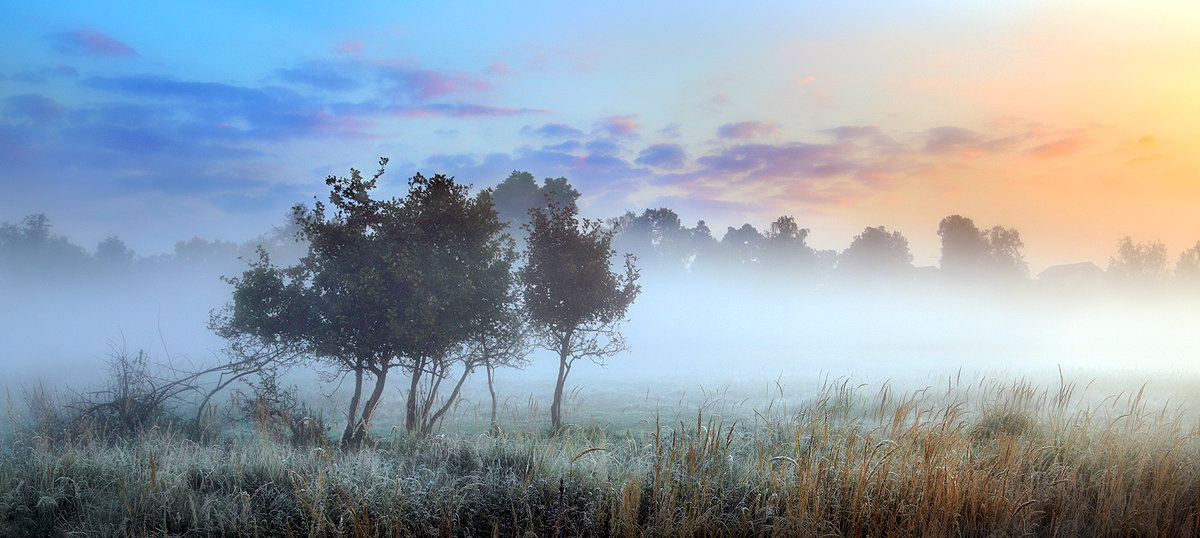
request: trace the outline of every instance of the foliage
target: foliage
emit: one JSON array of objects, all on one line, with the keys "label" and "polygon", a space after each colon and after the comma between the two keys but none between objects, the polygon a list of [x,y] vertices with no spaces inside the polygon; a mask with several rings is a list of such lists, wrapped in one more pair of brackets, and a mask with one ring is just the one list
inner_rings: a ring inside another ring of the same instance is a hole
[{"label": "foliage", "polygon": [[939,225],[938,234],[941,239],[941,268],[949,276],[956,278],[998,277],[1003,278],[1024,278],[1028,276],[1028,267],[1020,250],[1024,245],[1017,230],[998,226],[985,230],[978,229],[971,219],[956,214],[943,218]]},{"label": "foliage", "polygon": [[884,226],[866,227],[862,233],[854,237],[851,244],[839,255],[837,269],[842,272],[853,276],[864,277],[894,276],[912,268],[912,257],[907,239],[898,231],[889,232]]},{"label": "foliage", "polygon": [[1119,240],[1117,256],[1109,258],[1108,273],[1126,282],[1133,282],[1152,283],[1165,281],[1169,274],[1167,250],[1164,244],[1158,240],[1135,243],[1128,235]]},{"label": "foliage", "polygon": [[0,281],[25,282],[78,277],[86,271],[90,257],[84,249],[70,242],[66,237],[52,233],[50,220],[45,214],[32,214],[24,218],[19,225],[6,223],[0,225]]},{"label": "foliage", "polygon": [[256,424],[261,431],[279,441],[286,441],[295,446],[321,446],[325,444],[328,429],[323,414],[297,398],[296,387],[280,387],[279,371],[275,370],[265,370],[254,380],[246,383],[250,392],[239,390],[234,393],[234,404],[242,413],[241,419]]},{"label": "foliage", "polygon": [[1200,283],[1200,240],[1194,246],[1181,252],[1176,263],[1175,274],[1177,279],[1184,282],[1194,284]]},{"label": "foliage", "polygon": [[[406,409],[406,428],[428,432],[439,413],[433,408],[441,382],[451,374],[454,353],[474,335],[501,317],[511,282],[512,248],[502,233],[488,190],[469,198],[466,187],[441,174],[428,178],[418,174],[409,180],[409,191],[405,199],[375,200],[370,196],[388,160],[381,158],[379,171],[369,180],[353,169],[349,178],[331,176],[326,179],[334,212],[327,215],[325,204],[318,202],[310,212],[299,206],[294,211],[301,236],[309,242],[309,253],[293,267],[276,268],[265,253],[239,278],[229,280],[235,287],[229,320],[230,333],[249,334],[266,340],[295,342],[343,372],[354,376],[354,390],[348,409],[349,417],[341,442],[354,447],[365,441],[391,369],[399,367],[411,376]],[[364,403],[364,382],[374,377],[374,385]]]},{"label": "foliage", "polygon": [[500,220],[506,223],[513,230],[519,229],[528,222],[529,211],[538,208],[545,208],[552,204],[574,207],[580,194],[564,177],[554,178],[545,178],[541,187],[537,185],[533,175],[524,171],[513,171],[506,179],[496,186],[493,192],[493,198]]},{"label": "foliage", "polygon": [[551,411],[553,428],[561,427],[561,408],[564,384],[570,370],[577,360],[585,358],[601,364],[606,358],[626,349],[626,343],[618,330],[627,310],[639,293],[638,274],[631,256],[626,255],[624,275],[616,273],[610,269],[610,260],[615,253],[611,247],[612,235],[596,221],[578,220],[574,207],[551,205],[548,211],[533,210],[529,224],[525,266],[519,273],[525,305],[539,345],[559,355],[559,371]]}]

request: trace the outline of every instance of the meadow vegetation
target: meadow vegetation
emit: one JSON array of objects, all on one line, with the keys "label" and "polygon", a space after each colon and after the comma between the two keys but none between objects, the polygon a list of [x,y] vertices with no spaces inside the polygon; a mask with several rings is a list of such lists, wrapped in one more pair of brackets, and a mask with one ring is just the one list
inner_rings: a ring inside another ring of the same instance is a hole
[{"label": "meadow vegetation", "polygon": [[798,392],[771,383],[770,392],[702,389],[700,396],[662,407],[630,388],[611,396],[629,404],[623,407],[574,401],[586,422],[548,431],[532,400],[525,406],[506,406],[500,430],[491,434],[489,416],[464,406],[435,435],[415,436],[396,425],[361,449],[341,449],[329,424],[317,435],[291,435],[266,413],[246,413],[246,405],[204,415],[217,427],[202,429],[167,417],[115,435],[64,420],[63,395],[33,390],[30,409],[10,392],[8,433],[0,451],[0,534],[8,536],[337,536],[592,535],[1085,536],[1139,535],[1188,536],[1200,532],[1200,432],[1192,410],[1149,402],[1140,391],[1104,397],[1069,381],[1046,387],[1029,382],[985,378],[971,383],[959,379],[913,391],[834,380]]}]

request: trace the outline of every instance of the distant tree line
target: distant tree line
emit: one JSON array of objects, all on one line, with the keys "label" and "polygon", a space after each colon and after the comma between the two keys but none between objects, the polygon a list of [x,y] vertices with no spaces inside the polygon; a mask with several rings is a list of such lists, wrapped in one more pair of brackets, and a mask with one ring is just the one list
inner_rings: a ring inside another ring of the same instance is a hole
[{"label": "distant tree line", "polygon": [[[342,444],[351,448],[365,443],[389,378],[401,376],[406,384],[405,429],[420,435],[432,432],[455,403],[466,380],[475,371],[486,371],[495,429],[495,369],[524,366],[534,346],[553,352],[559,365],[551,408],[552,427],[561,428],[564,385],[572,368],[584,359],[599,363],[629,347],[619,330],[641,289],[641,272],[663,277],[701,275],[723,279],[781,278],[805,284],[876,282],[898,286],[914,279],[997,283],[1030,281],[1019,231],[1001,226],[981,229],[969,218],[954,214],[941,220],[937,232],[941,240],[940,269],[915,269],[907,238],[883,226],[865,228],[842,252],[815,249],[806,243],[810,232],[789,215],[778,217],[762,233],[750,224],[728,228],[718,241],[703,220],[688,228],[671,208],[653,208],[600,222],[578,217],[578,191],[564,178],[545,179],[540,186],[528,172],[514,172],[496,187],[477,192],[445,175],[411,177],[403,198],[379,199],[373,193],[387,161],[381,158],[379,171],[369,179],[353,168],[349,177],[328,177],[328,202],[295,206],[288,224],[244,245],[196,238],[177,243],[173,254],[139,259],[118,237],[105,238],[92,253],[52,232],[48,217],[32,214],[16,224],[0,225],[0,282],[19,285],[183,268],[202,272],[218,270],[233,288],[231,302],[213,315],[210,328],[230,342],[229,365],[207,397],[235,380],[258,376],[271,387],[277,370],[317,361],[352,383]],[[1172,275],[1162,242],[1136,243],[1126,236],[1107,265],[1109,278],[1124,282],[1200,281],[1200,243],[1179,255]]]},{"label": "distant tree line", "polygon": [[[725,278],[780,276],[812,283],[843,279],[853,281],[921,278],[934,281],[1019,281],[1033,278],[1022,252],[1024,244],[1018,230],[1001,226],[981,229],[970,218],[953,214],[940,220],[937,232],[942,244],[938,267],[915,268],[906,236],[882,226],[867,226],[842,252],[815,249],[806,243],[811,230],[800,226],[793,216],[780,216],[761,231],[749,223],[727,229],[718,240],[703,219],[688,228],[670,207],[646,208],[640,214],[630,211],[603,222],[616,251],[633,254],[649,276],[684,273]],[[32,214],[15,223],[0,223],[0,282],[17,283],[98,279],[179,271],[218,275],[236,274],[245,266],[243,260],[257,259],[256,249],[263,246],[275,261],[295,261],[305,253],[305,244],[296,240],[302,230],[293,219],[255,239],[240,243],[196,237],[176,243],[172,253],[139,257],[120,237],[111,236],[98,243],[92,252],[53,232],[50,219],[44,214]],[[1104,280],[1114,283],[1200,283],[1200,241],[1172,259],[1160,240],[1138,242],[1123,236],[1103,270]],[[547,178],[539,185],[529,172],[515,171],[490,191],[493,205],[518,253],[523,249],[530,210],[555,206],[576,209],[580,193],[566,178]]]}]

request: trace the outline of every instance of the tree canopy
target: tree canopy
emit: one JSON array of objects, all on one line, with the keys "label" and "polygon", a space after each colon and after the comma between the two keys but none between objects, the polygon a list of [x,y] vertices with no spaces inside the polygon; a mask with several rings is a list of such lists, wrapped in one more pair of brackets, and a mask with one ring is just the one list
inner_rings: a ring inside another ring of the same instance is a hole
[{"label": "tree canopy", "polygon": [[628,309],[640,291],[637,281],[639,276],[631,256],[626,256],[624,274],[613,272],[610,265],[613,254],[611,232],[604,230],[599,222],[577,218],[575,207],[552,204],[547,210],[533,210],[530,214],[525,265],[519,273],[525,304],[539,344],[559,356],[559,371],[551,409],[552,423],[555,428],[561,427],[561,403],[565,380],[576,361],[585,358],[601,364],[608,357],[625,349],[626,344],[618,329]]},{"label": "tree canopy", "polygon": [[[418,174],[409,180],[409,193],[404,199],[376,200],[370,197],[387,159],[381,159],[379,172],[367,180],[355,169],[349,178],[329,176],[331,214],[320,201],[310,212],[298,205],[294,213],[303,237],[309,241],[309,253],[293,267],[274,267],[265,253],[239,278],[229,280],[235,286],[228,329],[265,338],[302,342],[311,353],[356,377],[343,444],[357,445],[366,437],[389,370],[399,366],[413,377],[405,423],[411,429],[428,426],[429,401],[417,401],[416,388],[426,375],[436,384],[446,373],[445,360],[472,335],[504,315],[505,296],[511,284],[512,248],[504,237],[488,191],[469,198],[466,187],[441,174],[428,178]],[[375,377],[375,385],[358,415],[365,375]]]}]

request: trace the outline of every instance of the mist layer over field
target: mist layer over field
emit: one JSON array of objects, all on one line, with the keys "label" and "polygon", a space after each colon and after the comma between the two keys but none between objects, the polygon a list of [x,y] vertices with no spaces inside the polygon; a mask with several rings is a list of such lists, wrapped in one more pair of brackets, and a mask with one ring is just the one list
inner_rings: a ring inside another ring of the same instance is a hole
[{"label": "mist layer over field", "polygon": [[[918,384],[959,371],[1016,376],[1054,374],[1058,367],[1081,375],[1195,375],[1200,342],[1193,336],[1197,317],[1191,293],[1167,293],[1161,290],[1055,289],[1035,281],[997,287],[956,286],[916,281],[894,284],[834,282],[819,286],[778,278],[726,281],[684,274],[676,278],[647,276],[624,329],[631,351],[611,358],[605,368],[582,363],[570,378],[587,389],[613,383],[637,386],[688,386],[770,381],[780,376],[794,380],[847,376],[861,382],[904,381]],[[86,384],[105,371],[105,359],[114,346],[144,350],[163,362],[205,364],[218,361],[223,342],[206,327],[210,313],[229,302],[231,288],[210,271],[154,271],[133,277],[94,282],[66,282],[47,287],[8,288],[0,317],[6,336],[0,359],[8,373],[6,383]],[[555,358],[540,350],[525,370],[499,371],[500,381],[532,390],[551,386],[557,365]],[[225,274],[235,274],[237,263],[225,265]]]}]

